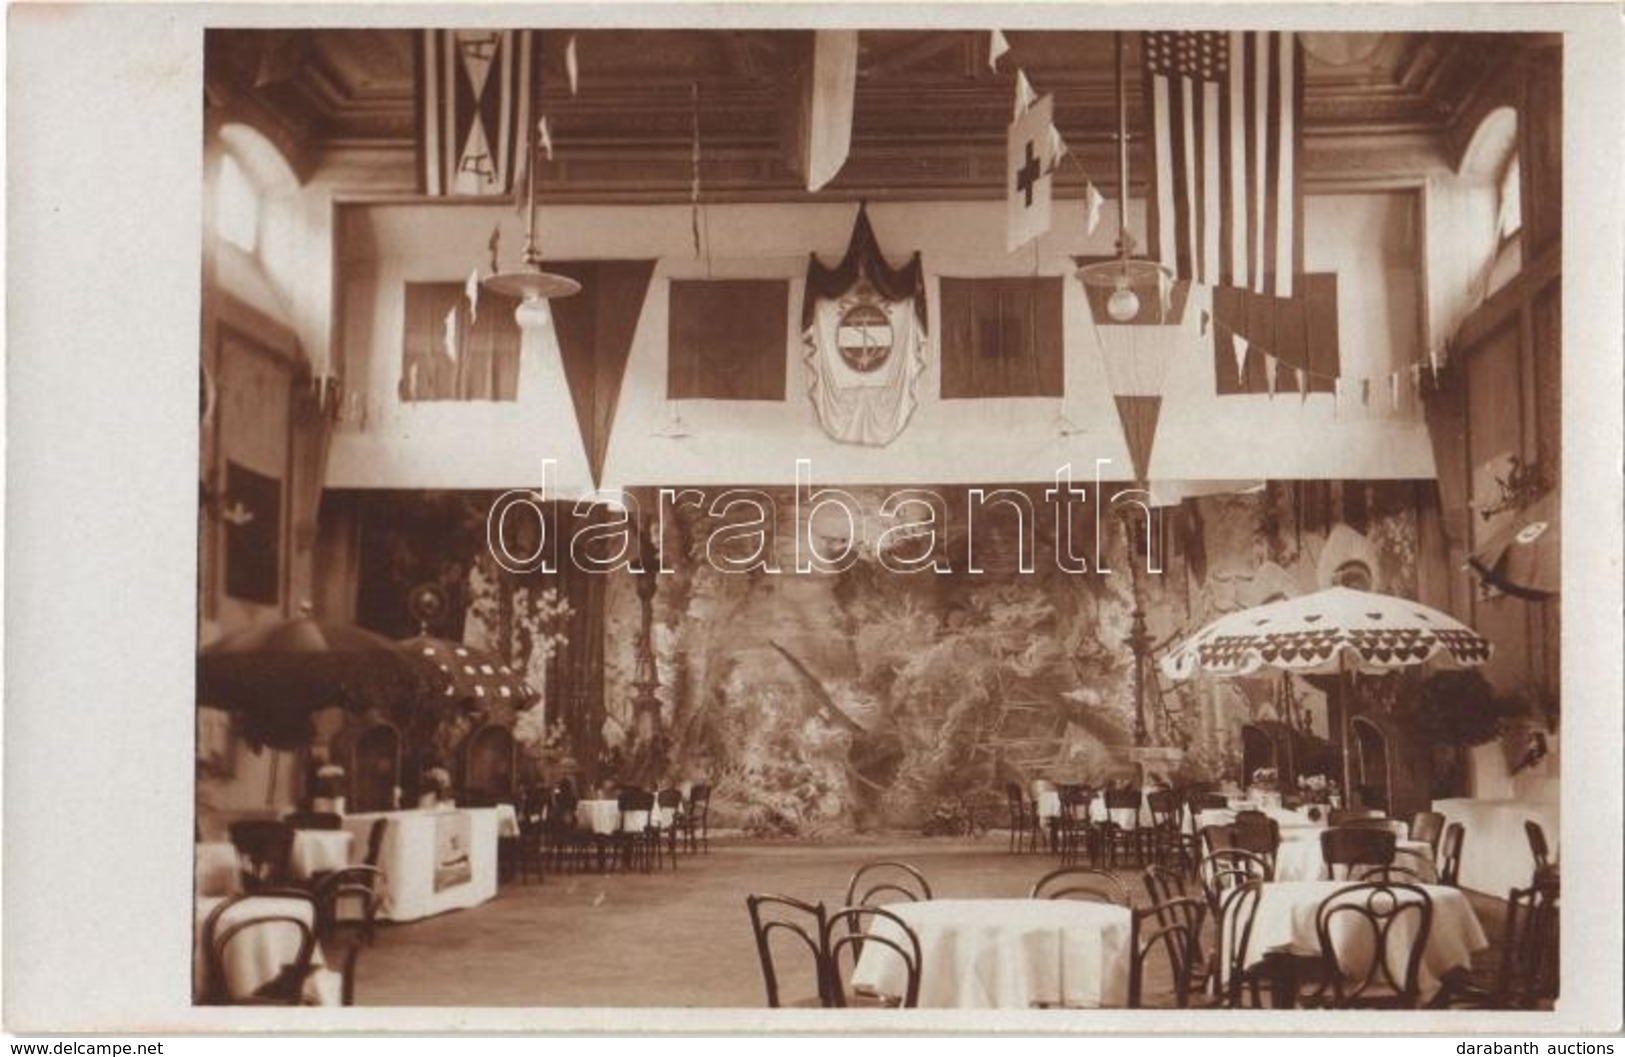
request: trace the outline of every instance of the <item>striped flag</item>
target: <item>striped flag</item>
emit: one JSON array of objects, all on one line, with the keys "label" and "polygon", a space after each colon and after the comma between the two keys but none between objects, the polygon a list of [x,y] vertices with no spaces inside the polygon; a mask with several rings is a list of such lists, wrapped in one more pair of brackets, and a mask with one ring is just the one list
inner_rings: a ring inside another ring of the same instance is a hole
[{"label": "striped flag", "polygon": [[1295,34],[1280,32],[1146,32],[1143,36],[1145,87],[1152,117],[1153,192],[1149,200],[1149,248],[1179,278],[1217,286],[1231,286],[1280,297],[1292,297],[1293,276],[1302,270],[1303,225],[1302,178],[1303,52]]},{"label": "striped flag", "polygon": [[418,148],[423,191],[430,195],[508,195],[523,175],[522,163],[537,81],[537,65],[534,59],[534,33],[529,30],[431,30],[420,33],[417,85]]}]

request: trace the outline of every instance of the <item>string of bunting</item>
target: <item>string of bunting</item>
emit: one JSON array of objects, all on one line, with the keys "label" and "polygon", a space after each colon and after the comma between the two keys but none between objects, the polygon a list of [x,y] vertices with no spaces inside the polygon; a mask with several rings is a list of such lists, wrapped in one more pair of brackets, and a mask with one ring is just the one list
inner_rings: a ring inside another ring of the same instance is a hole
[{"label": "string of bunting", "polygon": [[[1049,129],[1050,165],[1044,172],[1044,176],[1052,176],[1058,171],[1063,160],[1070,159],[1084,180],[1087,221],[1087,234],[1093,235],[1099,223],[1101,208],[1105,200],[1082,163],[1071,151],[1053,122]],[[1018,120],[1039,97],[1024,69],[1017,67],[1014,89],[1014,118]],[[999,60],[1011,50],[1009,43],[1002,30],[994,29],[990,34],[988,65],[997,74]]]},{"label": "string of bunting", "polygon": [[1358,395],[1361,405],[1369,407],[1375,385],[1382,384],[1386,389],[1392,411],[1400,410],[1401,378],[1408,378],[1410,392],[1419,399],[1424,371],[1429,372],[1436,385],[1441,361],[1437,350],[1430,348],[1427,363],[1419,361],[1386,373],[1356,376],[1316,371],[1282,357],[1213,318],[1211,311],[1203,309],[1200,314],[1201,338],[1209,342],[1222,333],[1231,339],[1236,360],[1238,381],[1243,391],[1247,391],[1245,366],[1248,353],[1256,352],[1264,359],[1267,394],[1272,398],[1276,395],[1278,373],[1283,367],[1293,372],[1301,403],[1308,400],[1310,381],[1330,382],[1332,389],[1334,415],[1341,405],[1345,392]]}]

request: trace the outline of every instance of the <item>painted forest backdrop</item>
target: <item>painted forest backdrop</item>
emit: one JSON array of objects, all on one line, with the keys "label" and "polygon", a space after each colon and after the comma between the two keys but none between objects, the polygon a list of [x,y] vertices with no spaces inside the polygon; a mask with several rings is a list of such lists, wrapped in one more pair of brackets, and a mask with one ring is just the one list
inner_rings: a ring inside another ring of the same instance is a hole
[{"label": "painted forest backdrop", "polygon": [[[670,573],[642,578],[623,572],[564,581],[502,573],[485,554],[484,514],[492,497],[468,493],[394,493],[367,498],[358,617],[381,630],[407,633],[399,601],[416,582],[436,581],[449,588],[463,624],[439,633],[496,649],[528,672],[545,699],[532,715],[476,717],[514,723],[524,752],[521,773],[572,771],[578,781],[710,782],[713,825],[764,834],[832,836],[880,828],[917,828],[936,813],[974,806],[991,818],[1005,780],[1137,778],[1129,634],[1138,590],[1151,640],[1161,649],[1221,613],[1319,589],[1352,563],[1368,568],[1371,589],[1414,596],[1419,503],[1432,501],[1430,484],[1298,482],[1194,499],[1165,510],[1149,576],[1142,535],[1133,544],[1115,515],[1104,520],[1102,559],[1084,574],[1065,574],[1055,566],[1054,518],[1041,484],[1022,489],[1033,501],[1033,572],[1017,570],[1016,519],[1008,507],[988,505],[972,521],[966,489],[939,489],[946,506],[937,545],[951,572],[900,574],[885,569],[872,552],[887,524],[877,511],[889,488],[848,488],[862,508],[862,557],[843,573],[793,574],[797,508],[791,490],[773,491],[778,573],[719,571],[705,556],[717,523],[688,506],[673,511],[658,542]],[[1240,778],[1240,726],[1249,720],[1280,718],[1283,693],[1292,693],[1300,720],[1326,737],[1325,703],[1311,687],[1264,678],[1150,685],[1146,721],[1150,743],[1178,748],[1153,769],[1173,780]],[[640,580],[648,597],[658,716],[634,706],[644,609]],[[467,718],[436,736],[437,750],[451,754]],[[1093,538],[1093,509],[1076,513],[1078,539]],[[966,568],[966,526],[973,526],[979,573]],[[813,525],[813,536],[849,530]],[[601,640],[590,617],[602,610]]]}]

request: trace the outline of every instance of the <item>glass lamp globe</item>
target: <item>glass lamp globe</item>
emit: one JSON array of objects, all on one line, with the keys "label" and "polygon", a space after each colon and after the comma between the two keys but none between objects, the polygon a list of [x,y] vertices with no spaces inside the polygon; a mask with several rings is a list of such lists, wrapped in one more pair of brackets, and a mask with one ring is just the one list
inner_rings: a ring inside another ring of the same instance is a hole
[{"label": "glass lamp globe", "polygon": [[1120,323],[1130,321],[1138,315],[1140,308],[1140,300],[1133,290],[1125,284],[1119,284],[1110,295],[1106,304],[1107,313],[1110,318]]}]

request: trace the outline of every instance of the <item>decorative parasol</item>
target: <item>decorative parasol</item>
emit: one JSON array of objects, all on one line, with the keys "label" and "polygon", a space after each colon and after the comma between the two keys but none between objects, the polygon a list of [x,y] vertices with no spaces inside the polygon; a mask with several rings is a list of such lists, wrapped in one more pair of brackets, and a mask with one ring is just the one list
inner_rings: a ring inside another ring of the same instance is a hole
[{"label": "decorative parasol", "polygon": [[523,707],[536,699],[539,695],[512,667],[485,651],[459,643],[422,634],[393,645],[421,667],[432,688],[431,695],[450,701],[471,701],[477,703],[495,700],[510,701],[517,707]]},{"label": "decorative parasol", "polygon": [[1560,560],[1561,552],[1560,505],[1557,491],[1551,491],[1523,511],[1511,525],[1492,536],[1471,555],[1468,563],[1485,583],[1510,595],[1538,602],[1557,594],[1560,589]]},{"label": "decorative parasol", "polygon": [[[1493,645],[1475,631],[1442,612],[1410,600],[1334,586],[1308,595],[1269,603],[1220,617],[1174,648],[1160,663],[1163,673],[1175,679],[1187,679],[1200,672],[1224,676],[1244,676],[1269,668],[1305,675],[1334,674],[1342,676],[1346,690],[1360,673],[1379,674],[1430,663],[1453,668],[1477,667],[1489,661]],[[1344,787],[1349,789],[1348,708],[1342,707],[1340,725],[1344,759]]]},{"label": "decorative parasol", "polygon": [[1222,616],[1176,647],[1160,664],[1164,673],[1175,679],[1186,679],[1199,672],[1231,676],[1248,675],[1266,667],[1302,674],[1381,673],[1436,661],[1448,667],[1475,667],[1490,660],[1492,644],[1475,631],[1441,612],[1411,600],[1334,586],[1309,595],[1270,603]]},{"label": "decorative parasol", "polygon": [[222,639],[204,649],[198,659],[197,702],[221,707],[240,714],[240,729],[250,744],[290,750],[310,743],[310,714],[333,705],[357,710],[373,706],[387,706],[421,696],[432,688],[423,671],[402,654],[394,641],[353,625],[320,621],[307,614],[293,619],[258,625]]}]

